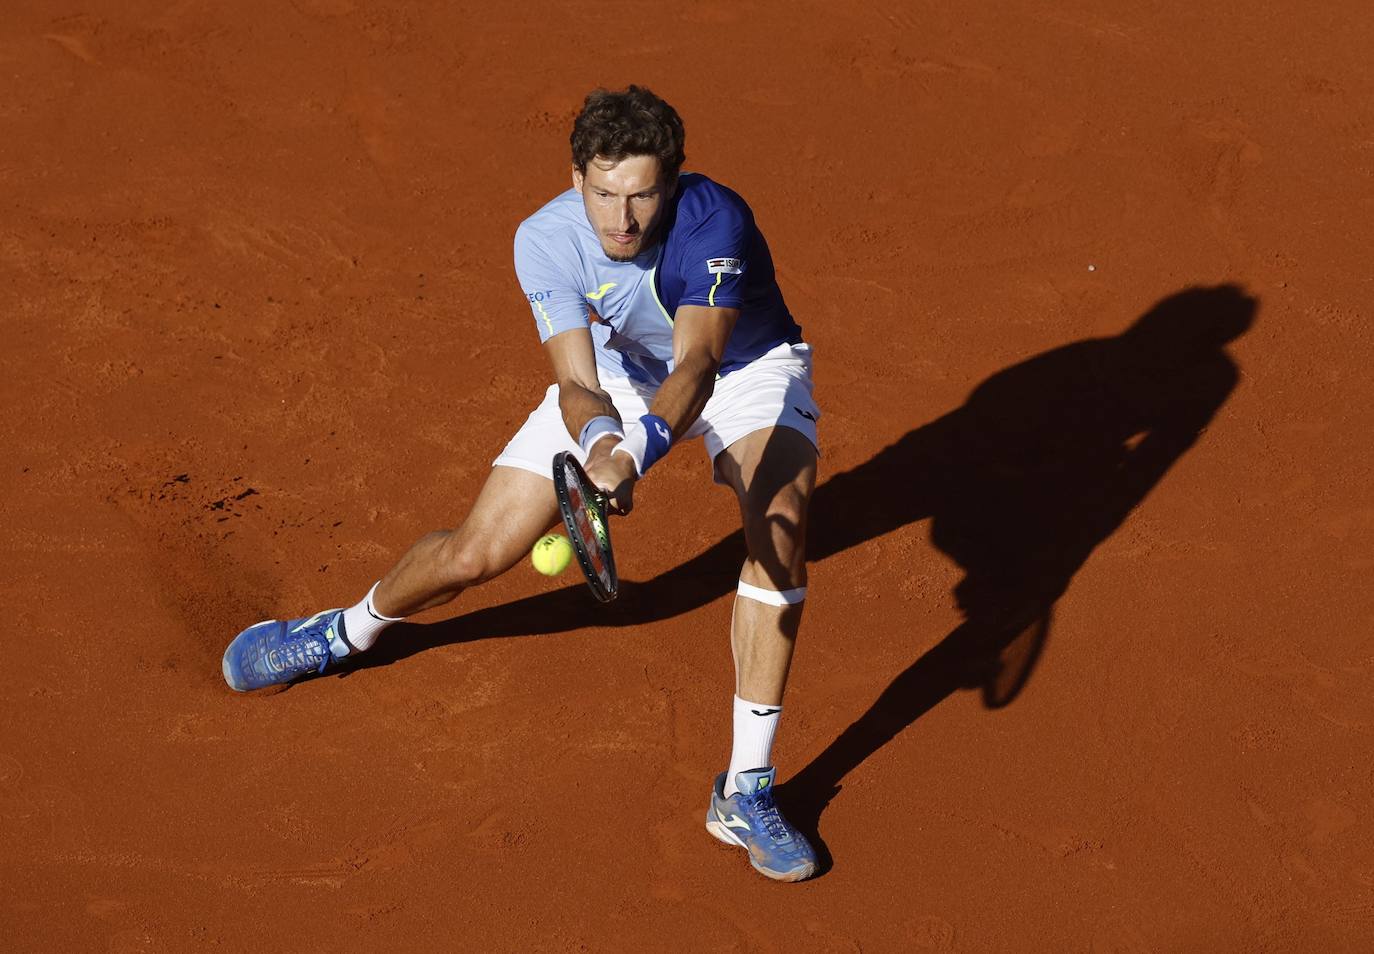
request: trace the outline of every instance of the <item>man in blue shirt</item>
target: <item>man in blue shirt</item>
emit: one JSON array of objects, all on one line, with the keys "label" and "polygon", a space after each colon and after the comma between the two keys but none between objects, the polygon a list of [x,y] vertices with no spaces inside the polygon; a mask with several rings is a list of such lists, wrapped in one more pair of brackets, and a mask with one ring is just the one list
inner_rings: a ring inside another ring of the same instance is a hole
[{"label": "man in blue shirt", "polygon": [[521,224],[515,238],[515,268],[555,376],[544,400],[504,449],[462,526],[425,535],[355,606],[294,620],[262,622],[241,632],[226,650],[222,670],[229,685],[240,692],[281,683],[324,669],[372,646],[386,625],[440,604],[514,566],[558,518],[549,464],[557,451],[573,451],[621,515],[630,513],[635,483],[676,443],[701,437],[717,479],[737,494],[749,554],[740,575],[730,634],[736,663],[734,736],[729,768],[716,779],[705,819],[711,835],[746,849],[756,870],[781,881],[801,880],[815,872],[815,851],[776,809],[771,749],[806,591],[804,545],[807,508],[816,478],[818,409],[812,397],[810,352],[778,289],[770,253],[747,205],[737,194],[699,174],[682,174],[684,127],[672,107],[646,89],[633,86],[622,92],[595,91],[589,95],[572,131],[572,186]]}]

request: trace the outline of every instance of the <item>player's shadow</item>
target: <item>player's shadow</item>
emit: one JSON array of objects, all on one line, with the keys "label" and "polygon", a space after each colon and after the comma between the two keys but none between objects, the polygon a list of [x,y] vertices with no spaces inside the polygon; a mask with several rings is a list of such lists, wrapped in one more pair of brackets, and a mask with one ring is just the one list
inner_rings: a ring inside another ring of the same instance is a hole
[{"label": "player's shadow", "polygon": [[779,791],[795,823],[809,834],[846,775],[923,714],[960,688],[977,688],[987,708],[1004,707],[1022,691],[1049,637],[1054,605],[1094,549],[1115,531],[1180,456],[1197,441],[1238,382],[1239,371],[1224,346],[1252,326],[1259,302],[1234,285],[1189,289],[1162,300],[1117,337],[1085,340],[1052,350],[1001,371],[979,385],[962,407],[908,434],[863,465],[828,480],[813,509],[811,554],[818,560],[912,521],[931,517],[931,541],[966,573],[954,590],[964,621],[896,677],[871,706]]},{"label": "player's shadow", "polygon": [[[928,710],[959,689],[977,689],[988,708],[1007,706],[1025,686],[1049,636],[1053,606],[1092,551],[1116,529],[1179,457],[1195,443],[1238,381],[1238,370],[1224,346],[1251,327],[1259,302],[1234,285],[1186,289],[1157,303],[1119,336],[1074,342],[1009,367],[980,384],[961,407],[907,434],[863,464],[828,479],[815,490],[808,533],[808,558],[817,562],[916,521],[931,518],[931,540],[966,573],[954,590],[964,621],[895,678],[870,707],[778,791],[790,818],[818,842],[817,820],[847,774]],[[389,636],[362,664],[383,664],[436,645],[494,637],[556,632],[596,626],[638,625],[690,611],[733,591],[745,547],[739,531],[651,581],[622,583],[621,597],[608,607],[595,604],[581,584]]]}]

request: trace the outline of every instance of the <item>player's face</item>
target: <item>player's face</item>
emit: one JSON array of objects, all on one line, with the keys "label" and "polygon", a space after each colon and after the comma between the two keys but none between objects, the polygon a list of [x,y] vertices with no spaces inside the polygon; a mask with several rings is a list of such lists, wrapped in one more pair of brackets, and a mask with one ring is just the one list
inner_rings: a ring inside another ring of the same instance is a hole
[{"label": "player's face", "polygon": [[598,157],[588,163],[585,173],[573,169],[573,187],[582,194],[587,217],[608,257],[616,261],[629,261],[651,246],[659,238],[655,233],[675,186],[663,173],[657,158],[652,156],[629,156],[617,162]]}]

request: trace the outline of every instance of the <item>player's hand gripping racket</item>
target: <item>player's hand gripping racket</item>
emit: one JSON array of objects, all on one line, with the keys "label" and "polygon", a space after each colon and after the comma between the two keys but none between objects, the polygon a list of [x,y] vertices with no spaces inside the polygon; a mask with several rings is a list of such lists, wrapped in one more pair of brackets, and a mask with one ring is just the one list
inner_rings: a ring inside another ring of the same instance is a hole
[{"label": "player's hand gripping racket", "polygon": [[570,452],[558,452],[553,459],[553,480],[560,511],[577,560],[596,599],[602,602],[611,602],[618,595],[618,584],[607,520],[608,508],[606,496],[589,479],[584,469]]}]

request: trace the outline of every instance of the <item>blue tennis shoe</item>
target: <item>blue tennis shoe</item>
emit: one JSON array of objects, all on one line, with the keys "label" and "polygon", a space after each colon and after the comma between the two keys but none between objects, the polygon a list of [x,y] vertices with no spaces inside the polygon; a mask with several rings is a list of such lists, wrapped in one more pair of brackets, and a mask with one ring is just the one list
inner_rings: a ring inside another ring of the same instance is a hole
[{"label": "blue tennis shoe", "polygon": [[256,624],[239,633],[225,651],[222,662],[223,677],[231,689],[244,692],[287,683],[312,673],[320,673],[348,654],[350,648],[344,636],[342,610],[332,609],[307,617],[287,621],[271,620]]},{"label": "blue tennis shoe", "polygon": [[716,779],[706,818],[707,831],[720,841],[745,848],[755,869],[769,878],[787,882],[801,881],[815,873],[817,863],[815,851],[805,837],[784,818],[775,803],[773,795],[775,769],[766,767],[736,774],[736,784],[741,791],[727,798],[723,795],[726,773],[721,773]]}]

